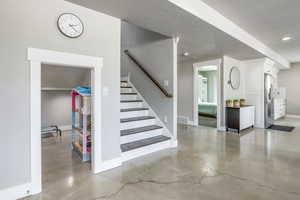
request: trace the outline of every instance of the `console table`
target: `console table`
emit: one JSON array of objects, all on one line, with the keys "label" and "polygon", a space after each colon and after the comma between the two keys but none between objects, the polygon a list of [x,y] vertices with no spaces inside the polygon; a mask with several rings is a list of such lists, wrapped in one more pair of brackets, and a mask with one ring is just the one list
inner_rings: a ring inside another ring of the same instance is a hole
[{"label": "console table", "polygon": [[228,129],[233,129],[238,131],[238,133],[243,130],[251,127],[253,128],[254,127],[255,111],[255,106],[253,106],[247,105],[249,106],[235,107],[226,107],[226,131],[230,130]]}]

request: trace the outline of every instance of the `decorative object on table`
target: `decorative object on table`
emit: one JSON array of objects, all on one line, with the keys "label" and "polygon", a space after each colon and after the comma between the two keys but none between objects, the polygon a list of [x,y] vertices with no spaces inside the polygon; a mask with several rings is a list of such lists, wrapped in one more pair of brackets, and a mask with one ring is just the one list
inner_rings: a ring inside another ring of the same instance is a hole
[{"label": "decorative object on table", "polygon": [[236,99],[234,100],[233,101],[233,107],[238,108],[240,107],[240,101]]},{"label": "decorative object on table", "polygon": [[233,107],[233,101],[231,100],[226,100],[226,107]]},{"label": "decorative object on table", "polygon": [[246,105],[246,100],[244,99],[240,99],[240,105],[241,107]]},{"label": "decorative object on table", "polygon": [[228,84],[230,84],[231,88],[235,90],[239,89],[240,85],[240,71],[238,67],[234,66],[233,66],[230,71]]},{"label": "decorative object on table", "polygon": [[77,152],[80,156],[83,162],[90,161],[91,157],[91,101],[91,87],[78,87],[73,89],[71,94],[72,96],[72,143],[73,151]]},{"label": "decorative object on table", "polygon": [[83,33],[84,29],[84,27],[83,23],[79,17],[74,14],[70,13],[62,13],[58,18],[57,22],[57,26],[60,32],[64,35],[70,38],[76,38],[80,37]]}]

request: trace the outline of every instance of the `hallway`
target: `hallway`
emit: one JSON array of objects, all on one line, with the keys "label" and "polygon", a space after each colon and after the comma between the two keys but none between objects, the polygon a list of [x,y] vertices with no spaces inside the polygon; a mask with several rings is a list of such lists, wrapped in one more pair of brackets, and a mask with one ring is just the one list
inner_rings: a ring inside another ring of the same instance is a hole
[{"label": "hallway", "polygon": [[[65,135],[61,141],[54,138],[43,139],[43,158],[51,160],[43,160],[43,184],[43,194],[25,199],[65,199],[89,199],[93,200],[100,199],[145,200],[159,199],[163,200],[186,199],[196,200],[201,199],[229,199],[266,199],[279,200],[290,199],[294,200],[300,198],[300,162],[299,157],[300,119],[287,119],[281,121],[280,124],[293,124],[297,128],[291,133],[259,129],[247,130],[240,136],[233,133],[218,133],[215,128],[204,127],[178,126],[179,148],[162,151],[124,163],[122,167],[97,175],[92,175],[88,169],[89,165],[78,162],[70,162],[72,154],[64,149],[70,141]],[[57,156],[46,155],[45,151],[50,152],[55,146],[61,153]],[[57,166],[53,166],[54,161],[61,164]],[[59,168],[59,173],[53,168]]]}]

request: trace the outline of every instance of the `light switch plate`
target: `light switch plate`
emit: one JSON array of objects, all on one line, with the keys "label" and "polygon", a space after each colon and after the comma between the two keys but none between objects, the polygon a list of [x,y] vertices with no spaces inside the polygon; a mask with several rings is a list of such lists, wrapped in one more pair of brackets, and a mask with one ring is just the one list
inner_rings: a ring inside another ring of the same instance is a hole
[{"label": "light switch plate", "polygon": [[168,123],[168,119],[167,116],[164,116],[164,122],[167,123]]},{"label": "light switch plate", "polygon": [[109,96],[109,88],[107,87],[103,87],[103,96]]},{"label": "light switch plate", "polygon": [[169,86],[169,81],[168,80],[164,80],[164,86]]}]

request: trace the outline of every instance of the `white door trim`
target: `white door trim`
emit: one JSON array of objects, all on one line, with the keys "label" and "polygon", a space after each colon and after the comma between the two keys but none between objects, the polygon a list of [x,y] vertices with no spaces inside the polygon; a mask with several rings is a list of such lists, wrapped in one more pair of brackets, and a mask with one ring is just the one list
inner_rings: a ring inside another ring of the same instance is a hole
[{"label": "white door trim", "polygon": [[41,171],[41,136],[40,132],[41,128],[41,68],[42,64],[51,64],[59,66],[90,68],[92,72],[92,93],[93,97],[92,104],[93,123],[92,148],[92,172],[97,173],[101,171],[103,162],[102,158],[101,143],[102,140],[101,135],[101,115],[102,111],[101,104],[101,73],[103,65],[103,58],[97,57],[93,57],[81,55],[41,49],[29,48],[27,57],[30,62],[30,122],[31,142],[30,146],[31,158],[31,185],[30,194],[36,194],[42,192]]},{"label": "white door trim", "polygon": [[199,122],[198,115],[198,104],[199,88],[199,84],[198,71],[201,67],[213,65],[217,66],[217,72],[218,76],[217,81],[217,95],[218,93],[217,102],[218,106],[217,111],[217,128],[218,130],[222,130],[221,123],[221,103],[222,99],[221,94],[222,96],[221,89],[221,68],[222,60],[220,59],[216,59],[214,60],[206,61],[198,63],[194,63],[193,66],[194,71],[193,76],[193,117],[194,125],[197,126],[198,126]]}]

